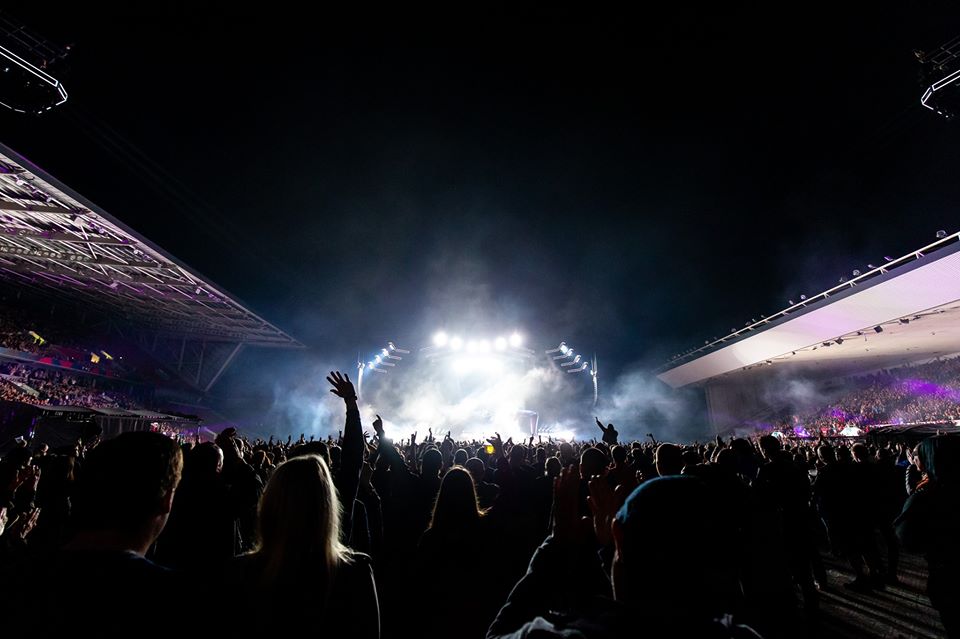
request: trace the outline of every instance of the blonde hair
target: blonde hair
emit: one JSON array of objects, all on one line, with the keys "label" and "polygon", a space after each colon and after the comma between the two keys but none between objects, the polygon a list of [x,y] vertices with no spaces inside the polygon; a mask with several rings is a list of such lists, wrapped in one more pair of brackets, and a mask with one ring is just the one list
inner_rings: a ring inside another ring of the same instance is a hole
[{"label": "blonde hair", "polygon": [[267,484],[260,501],[258,521],[258,541],[254,552],[262,561],[262,583],[267,586],[278,586],[308,575],[313,579],[320,577],[319,583],[327,585],[323,591],[328,592],[337,568],[342,563],[351,563],[351,551],[340,542],[341,526],[341,505],[328,466],[322,458],[316,455],[308,455],[290,459],[277,467]]}]

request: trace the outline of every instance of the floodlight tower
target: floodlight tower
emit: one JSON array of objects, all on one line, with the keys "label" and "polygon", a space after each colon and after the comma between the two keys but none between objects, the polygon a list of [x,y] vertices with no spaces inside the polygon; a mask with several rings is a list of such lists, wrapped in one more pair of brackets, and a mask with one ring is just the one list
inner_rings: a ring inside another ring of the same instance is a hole
[{"label": "floodlight tower", "polygon": [[51,75],[51,71],[69,54],[70,47],[61,47],[30,31],[23,25],[4,14],[0,14],[0,105],[16,112],[23,113],[41,114],[67,101],[67,93],[62,83]]},{"label": "floodlight tower", "polygon": [[914,52],[921,65],[921,81],[925,89],[921,99],[921,105],[948,119],[952,119],[960,110],[960,36],[956,36],[942,45],[930,51],[922,51],[918,50]]}]

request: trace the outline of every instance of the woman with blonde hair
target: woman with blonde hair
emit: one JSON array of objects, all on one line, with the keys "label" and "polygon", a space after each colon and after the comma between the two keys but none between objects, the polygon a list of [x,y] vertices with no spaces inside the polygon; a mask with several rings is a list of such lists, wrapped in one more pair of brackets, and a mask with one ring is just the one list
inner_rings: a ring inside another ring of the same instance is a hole
[{"label": "woman with blonde hair", "polygon": [[[260,499],[257,544],[252,552],[236,559],[231,572],[236,581],[229,585],[247,596],[246,604],[236,617],[238,635],[262,635],[263,631],[303,631],[324,636],[362,639],[379,637],[379,609],[375,584],[369,557],[352,551],[342,543],[341,523],[342,507],[328,464],[318,454],[291,458],[276,468]],[[331,372],[332,392],[343,398],[347,406],[346,436],[362,435],[353,387],[348,378]],[[353,504],[357,483],[352,482],[354,495],[343,495],[343,503]]]}]

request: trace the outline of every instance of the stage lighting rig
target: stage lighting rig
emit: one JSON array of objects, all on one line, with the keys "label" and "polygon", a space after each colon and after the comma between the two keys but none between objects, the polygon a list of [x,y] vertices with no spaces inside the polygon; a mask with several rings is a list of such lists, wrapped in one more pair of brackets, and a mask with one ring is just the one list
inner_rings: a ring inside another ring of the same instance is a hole
[{"label": "stage lighting rig", "polygon": [[396,367],[398,363],[403,360],[403,356],[410,354],[409,350],[398,348],[392,341],[387,343],[386,347],[379,350],[375,356],[365,362],[358,356],[357,366],[358,372],[357,392],[358,396],[361,394],[364,376],[366,372],[374,372],[382,374],[387,374],[389,370]]},{"label": "stage lighting rig", "polygon": [[952,119],[960,110],[960,36],[956,36],[942,45],[928,52],[914,51],[921,66],[921,82],[925,89],[921,99],[921,105],[948,119]]},{"label": "stage lighting rig", "polygon": [[439,329],[432,337],[432,345],[421,350],[425,356],[432,359],[439,358],[445,358],[464,351],[468,356],[482,356],[491,355],[496,356],[530,358],[534,352],[523,346],[523,336],[518,332],[514,332],[508,336],[503,334],[493,337],[486,336],[466,337]]},{"label": "stage lighting rig", "polygon": [[589,374],[593,388],[594,400],[594,406],[598,400],[598,379],[597,360],[595,354],[589,362],[580,354],[576,353],[575,349],[571,347],[564,341],[559,344],[556,348],[548,349],[545,352],[559,369],[571,374],[576,374],[585,372]]},{"label": "stage lighting rig", "polygon": [[17,112],[40,114],[67,101],[67,93],[62,83],[48,73],[67,56],[70,47],[60,47],[29,31],[21,24],[0,13],[0,105]]}]

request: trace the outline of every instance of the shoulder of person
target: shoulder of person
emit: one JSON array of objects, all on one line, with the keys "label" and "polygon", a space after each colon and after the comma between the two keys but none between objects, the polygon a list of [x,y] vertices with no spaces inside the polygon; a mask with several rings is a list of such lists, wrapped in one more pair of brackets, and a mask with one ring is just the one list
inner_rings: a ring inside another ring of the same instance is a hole
[{"label": "shoulder of person", "polygon": [[373,561],[370,555],[359,551],[349,550],[348,561],[344,562],[344,566],[348,566],[351,568],[359,571],[367,569],[372,570],[373,565]]}]

